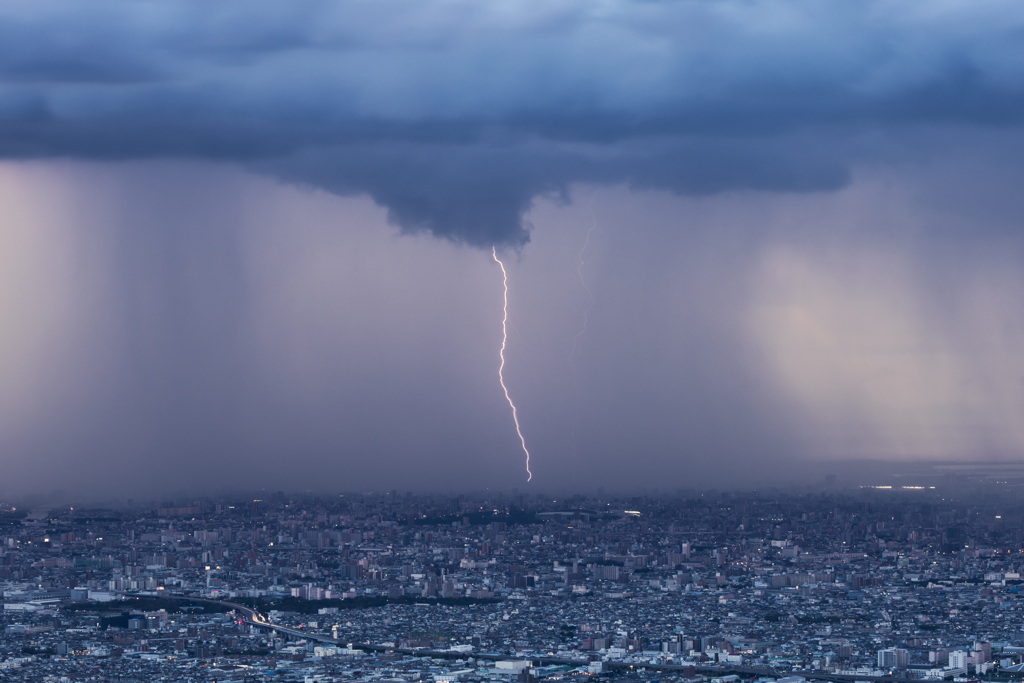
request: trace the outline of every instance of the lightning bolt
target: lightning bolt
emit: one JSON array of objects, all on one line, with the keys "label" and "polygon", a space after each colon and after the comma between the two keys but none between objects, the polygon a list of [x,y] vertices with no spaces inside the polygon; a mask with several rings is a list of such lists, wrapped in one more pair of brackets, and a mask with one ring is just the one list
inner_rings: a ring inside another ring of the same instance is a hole
[{"label": "lightning bolt", "polygon": [[528,483],[532,478],[532,473],[529,468],[530,454],[527,448],[518,420],[516,407],[504,382],[503,373],[505,362],[504,354],[507,341],[507,297],[508,293],[507,278],[507,273],[502,262],[496,255],[496,248],[492,247],[492,256],[501,268],[503,276],[504,296],[502,329],[503,327],[503,338],[500,353],[500,363],[498,373],[500,383],[511,409],[517,433],[521,441],[522,448],[526,455],[526,470],[528,474]]}]

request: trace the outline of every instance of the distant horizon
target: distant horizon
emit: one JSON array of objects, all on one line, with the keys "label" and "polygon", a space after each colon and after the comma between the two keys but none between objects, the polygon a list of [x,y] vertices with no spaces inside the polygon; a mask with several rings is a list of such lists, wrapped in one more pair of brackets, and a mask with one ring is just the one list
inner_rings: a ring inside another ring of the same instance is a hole
[{"label": "distant horizon", "polygon": [[[648,496],[655,499],[698,496],[706,494],[778,493],[787,494],[869,492],[873,489],[892,489],[892,493],[940,492],[961,491],[966,487],[1024,486],[1024,460],[977,462],[973,461],[891,462],[879,460],[851,460],[828,463],[805,463],[807,469],[817,470],[800,481],[781,481],[734,486],[691,483],[677,486],[657,485],[616,486],[608,484],[585,488],[572,488],[562,485],[528,485],[501,487],[431,488],[412,488],[278,487],[197,488],[191,491],[178,490],[159,493],[142,491],[116,494],[79,494],[66,490],[23,492],[13,496],[0,493],[0,505],[16,503],[38,506],[78,503],[87,505],[116,504],[153,507],[164,503],[185,504],[189,501],[246,501],[257,495],[272,496],[283,494],[285,498],[331,498],[349,496],[371,496],[386,497],[396,492],[400,499],[406,495],[432,497],[517,497],[536,502],[540,497],[631,498]],[[996,481],[1003,473],[1007,479]]]}]

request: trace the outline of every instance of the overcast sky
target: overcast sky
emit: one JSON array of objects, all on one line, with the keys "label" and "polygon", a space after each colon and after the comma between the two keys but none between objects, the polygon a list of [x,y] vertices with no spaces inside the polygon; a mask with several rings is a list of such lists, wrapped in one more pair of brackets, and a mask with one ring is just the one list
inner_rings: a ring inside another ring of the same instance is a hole
[{"label": "overcast sky", "polygon": [[[1024,7],[1014,2],[755,2],[553,1],[191,2],[6,2],[0,11],[0,496],[56,489],[131,496],[236,487],[390,489],[661,487],[773,484],[819,463],[862,458],[896,461],[1019,460],[1024,452],[1024,191]],[[503,291],[494,247],[509,272],[506,380],[531,457],[532,481],[498,377]]]}]

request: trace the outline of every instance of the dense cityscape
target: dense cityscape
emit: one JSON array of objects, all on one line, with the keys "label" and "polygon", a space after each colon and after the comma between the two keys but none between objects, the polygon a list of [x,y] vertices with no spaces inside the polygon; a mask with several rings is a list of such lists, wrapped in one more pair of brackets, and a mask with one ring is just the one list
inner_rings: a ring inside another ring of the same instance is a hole
[{"label": "dense cityscape", "polygon": [[1,675],[25,681],[123,680],[434,681],[532,680],[590,675],[641,680],[870,680],[881,677],[966,680],[1020,676],[1024,640],[1021,634],[1024,509],[1016,484],[947,478],[921,484],[839,488],[832,482],[813,490],[575,495],[562,499],[530,492],[427,495],[396,492],[301,495],[278,492],[144,504],[126,499],[101,506],[4,504],[0,534],[0,586],[4,595]]},{"label": "dense cityscape", "polygon": [[848,0],[244,0],[7,0],[0,16],[0,683],[1024,683],[1024,2]]}]

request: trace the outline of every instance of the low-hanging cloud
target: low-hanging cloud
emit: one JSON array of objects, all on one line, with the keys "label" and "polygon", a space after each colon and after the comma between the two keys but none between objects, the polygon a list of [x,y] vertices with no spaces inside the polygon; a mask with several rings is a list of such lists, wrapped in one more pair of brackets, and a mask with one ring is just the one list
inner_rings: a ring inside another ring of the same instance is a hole
[{"label": "low-hanging cloud", "polygon": [[933,150],[951,130],[1018,126],[1024,117],[1024,65],[1019,38],[1024,22],[1024,8],[1012,2],[906,4],[887,2],[678,2],[561,0],[553,2],[366,1],[362,2],[226,3],[106,0],[97,2],[10,2],[0,8],[0,156],[11,159],[64,157],[109,160],[175,157],[227,161],[342,194],[369,194],[406,231],[422,230],[475,245],[523,244],[530,236],[521,219],[536,195],[565,195],[572,182],[620,184],[692,194],[738,189],[809,191],[842,187],[856,163]]}]

